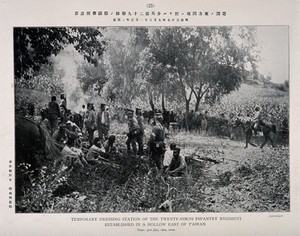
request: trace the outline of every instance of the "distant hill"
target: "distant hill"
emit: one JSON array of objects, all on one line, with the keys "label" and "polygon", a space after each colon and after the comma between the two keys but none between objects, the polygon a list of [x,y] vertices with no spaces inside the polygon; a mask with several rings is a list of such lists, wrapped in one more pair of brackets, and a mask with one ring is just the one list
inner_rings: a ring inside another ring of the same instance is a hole
[{"label": "distant hill", "polygon": [[267,88],[271,88],[276,89],[282,91],[289,91],[289,82],[287,79],[285,82],[281,83],[274,83],[272,82],[270,77],[266,78],[265,77],[261,75],[262,76],[257,77],[254,79],[253,77],[249,77],[244,80],[244,83],[250,85],[260,85]]}]

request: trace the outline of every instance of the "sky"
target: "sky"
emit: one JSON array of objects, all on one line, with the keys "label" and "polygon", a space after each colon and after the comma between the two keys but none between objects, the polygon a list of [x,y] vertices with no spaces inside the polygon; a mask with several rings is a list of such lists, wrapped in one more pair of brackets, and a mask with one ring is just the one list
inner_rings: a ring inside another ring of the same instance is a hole
[{"label": "sky", "polygon": [[288,26],[257,26],[257,39],[260,50],[260,54],[261,60],[258,64],[258,71],[264,75],[270,75],[272,78],[272,82],[277,83],[282,83],[289,79],[289,43],[288,39],[289,35]]}]

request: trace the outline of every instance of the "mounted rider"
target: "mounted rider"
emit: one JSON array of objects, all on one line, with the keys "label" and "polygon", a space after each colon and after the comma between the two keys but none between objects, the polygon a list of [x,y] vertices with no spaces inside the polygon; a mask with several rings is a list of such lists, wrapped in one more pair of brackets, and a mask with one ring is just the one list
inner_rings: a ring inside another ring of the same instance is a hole
[{"label": "mounted rider", "polygon": [[258,131],[261,131],[261,126],[260,128],[261,120],[261,116],[262,118],[261,112],[261,108],[258,106],[255,107],[255,112],[253,118],[252,116],[252,120],[253,126],[252,127],[254,131],[255,135],[256,135]]}]

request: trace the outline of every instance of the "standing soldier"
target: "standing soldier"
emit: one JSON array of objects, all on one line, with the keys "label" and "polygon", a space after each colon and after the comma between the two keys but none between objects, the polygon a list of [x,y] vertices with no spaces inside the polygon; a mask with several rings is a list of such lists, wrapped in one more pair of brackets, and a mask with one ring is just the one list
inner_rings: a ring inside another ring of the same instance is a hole
[{"label": "standing soldier", "polygon": [[235,140],[236,136],[235,138],[235,131],[236,127],[235,123],[236,123],[235,119],[235,115],[234,113],[230,113],[229,118],[229,132],[230,138],[231,140]]},{"label": "standing soldier", "polygon": [[84,119],[86,112],[86,110],[85,105],[82,105],[82,107],[80,111],[79,112],[79,113],[82,117]]},{"label": "standing soldier", "polygon": [[160,171],[163,169],[163,162],[165,149],[165,145],[164,141],[165,135],[164,129],[162,125],[163,118],[161,114],[162,113],[156,113],[155,118],[155,124],[152,130],[152,132],[148,142],[148,146],[150,151],[150,155],[152,160]]},{"label": "standing soldier", "polygon": [[144,119],[142,115],[141,109],[140,108],[136,108],[136,113],[137,121],[139,125],[140,129],[140,133],[137,138],[137,141],[139,148],[138,154],[141,155],[145,154],[144,153],[143,148],[144,129]]},{"label": "standing soldier", "polygon": [[106,105],[105,104],[101,104],[100,108],[100,112],[97,115],[97,120],[98,134],[100,139],[102,143],[105,141],[103,140],[108,138],[108,133],[110,126],[110,119],[109,112],[105,109]]},{"label": "standing soldier", "polygon": [[183,111],[179,111],[179,112],[175,117],[175,121],[177,122],[177,126],[179,130],[180,132],[183,127],[184,116],[182,112]]},{"label": "standing soldier", "polygon": [[128,153],[130,153],[131,147],[132,145],[133,153],[136,154],[137,152],[137,148],[136,143],[141,132],[141,130],[137,120],[134,116],[134,111],[129,109],[127,109],[128,123],[128,127],[129,131],[127,135],[128,137],[126,142],[127,148]]},{"label": "standing soldier", "polygon": [[87,112],[86,109],[85,105],[82,105],[82,108],[79,112],[80,116],[81,114],[82,120],[82,133],[85,134],[86,132],[85,122],[86,112]]},{"label": "standing soldier", "polygon": [[51,135],[57,130],[58,126],[58,120],[60,116],[60,109],[58,103],[56,101],[56,96],[52,96],[51,101],[48,105],[48,118],[50,123]]},{"label": "standing soldier", "polygon": [[87,106],[87,110],[85,122],[86,128],[87,133],[88,131],[88,137],[90,145],[91,146],[93,145],[94,141],[94,131],[96,128],[96,114],[92,103],[88,103]]},{"label": "standing soldier", "polygon": [[66,99],[64,95],[65,94],[61,94],[60,96],[61,102],[60,101],[61,113],[61,122],[64,123],[67,121],[67,104]]},{"label": "standing soldier", "polygon": [[208,111],[205,111],[202,117],[202,121],[201,121],[204,133],[207,134],[208,130]]}]

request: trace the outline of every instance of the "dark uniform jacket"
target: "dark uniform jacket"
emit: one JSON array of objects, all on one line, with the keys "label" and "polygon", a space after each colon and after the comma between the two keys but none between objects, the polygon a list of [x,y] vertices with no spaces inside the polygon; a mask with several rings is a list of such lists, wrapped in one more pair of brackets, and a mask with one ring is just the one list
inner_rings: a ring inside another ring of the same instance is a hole
[{"label": "dark uniform jacket", "polygon": [[60,117],[60,108],[57,102],[55,101],[51,101],[48,106],[48,111],[49,119],[58,119],[56,118]]}]

